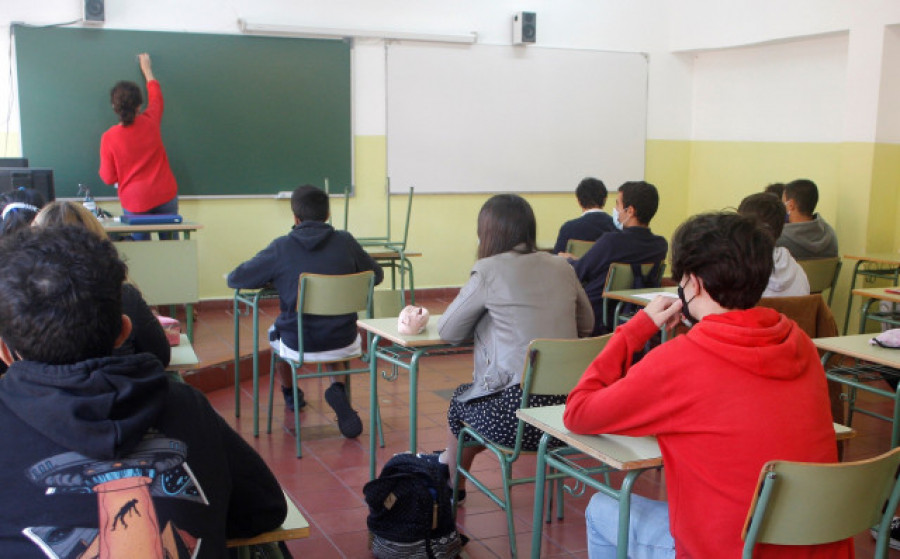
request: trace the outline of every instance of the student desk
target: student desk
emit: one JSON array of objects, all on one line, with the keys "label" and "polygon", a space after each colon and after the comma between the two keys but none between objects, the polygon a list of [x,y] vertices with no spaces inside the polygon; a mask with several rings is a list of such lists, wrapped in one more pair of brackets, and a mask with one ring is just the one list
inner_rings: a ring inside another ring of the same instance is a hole
[{"label": "student desk", "polygon": [[178,224],[128,225],[104,219],[103,225],[108,234],[129,234],[139,232],[177,232],[182,234],[180,240],[162,241],[155,240],[143,241],[118,241],[114,243],[120,255],[129,267],[129,276],[141,290],[144,298],[149,305],[186,305],[186,326],[188,338],[193,340],[193,303],[199,300],[199,290],[198,283],[199,271],[197,241],[189,237],[191,233],[202,228],[201,224],[190,222],[183,222]]},{"label": "student desk", "polygon": [[[537,453],[532,545],[531,558],[538,559],[540,555],[547,465],[619,501],[619,523],[617,557],[623,559],[627,557],[628,530],[630,518],[630,498],[635,480],[644,471],[662,466],[662,455],[655,437],[632,437],[616,435],[575,435],[565,428],[562,419],[565,405],[521,409],[516,412],[517,417],[543,431]],[[586,474],[570,460],[562,456],[559,448],[548,451],[547,446],[552,438],[557,438],[578,451],[609,466],[611,470],[625,471],[626,475],[620,488],[616,489]]]},{"label": "student desk", "polygon": [[[677,287],[674,286],[670,287],[657,287],[621,290],[604,292],[603,297],[612,300],[617,301],[613,317],[613,321],[614,327],[617,327],[620,314],[625,304],[632,304],[644,307],[658,294],[665,294],[668,296],[677,297]],[[667,340],[668,332],[663,328],[661,328],[661,343]]]},{"label": "student desk", "polygon": [[273,299],[278,297],[277,291],[272,288],[264,288],[259,290],[236,289],[233,300],[234,340],[235,407],[235,416],[240,418],[240,327],[241,305],[246,305],[252,316],[252,326],[253,330],[252,341],[253,345],[252,358],[253,404],[253,422],[254,436],[258,436],[259,414],[259,301],[266,299]]},{"label": "student desk", "polygon": [[[536,559],[540,557],[547,465],[619,501],[617,558],[623,559],[627,558],[628,532],[630,520],[630,499],[634,482],[640,474],[649,469],[658,468],[663,465],[662,456],[656,438],[652,436],[636,437],[617,435],[579,435],[571,433],[563,424],[564,405],[520,409],[516,413],[518,418],[544,432],[537,451],[537,457],[531,558]],[[618,470],[627,472],[618,490],[588,475],[578,466],[563,455],[567,450],[574,449],[609,466],[611,470]],[[854,430],[841,424],[833,423],[837,440],[844,440],[855,436]],[[569,446],[548,450],[547,446],[551,438],[557,438]]]},{"label": "student desk", "polygon": [[851,278],[850,292],[848,296],[847,308],[842,332],[846,336],[848,328],[853,296],[858,275],[868,278],[877,278],[890,280],[896,287],[900,278],[900,253],[869,253],[867,254],[845,254],[842,258],[856,261]]},{"label": "student desk", "polygon": [[870,313],[872,305],[880,301],[886,301],[896,304],[900,303],[900,294],[887,292],[888,289],[897,290],[897,288],[883,287],[877,288],[860,288],[852,290],[851,295],[859,296],[862,300],[862,304],[860,315],[859,333],[865,333],[866,320],[873,320],[896,327],[900,326],[900,321],[893,318],[893,313],[888,313],[886,316],[878,312]]},{"label": "student desk", "polygon": [[[377,400],[378,360],[386,361],[396,367],[401,367],[409,371],[409,409],[410,447],[412,453],[417,452],[417,393],[418,365],[421,357],[431,351],[456,347],[460,344],[451,344],[441,339],[437,332],[437,325],[441,315],[432,315],[425,330],[420,335],[403,335],[398,332],[398,317],[366,319],[357,320],[357,325],[368,333],[368,338],[370,374],[370,420],[369,439],[370,461],[370,480],[375,478],[376,457],[375,444],[375,426],[377,422]],[[396,369],[392,374],[381,373],[387,381],[397,380]],[[393,345],[380,348],[379,342],[383,339],[390,341]]]},{"label": "student desk", "polygon": [[169,365],[165,368],[168,371],[178,372],[198,369],[199,360],[187,335],[181,333],[179,345],[171,347],[171,353]]},{"label": "student desk", "polygon": [[309,524],[290,497],[285,492],[284,496],[287,503],[288,512],[283,524],[278,528],[251,538],[236,538],[227,540],[226,544],[228,548],[247,546],[256,544],[271,543],[296,539],[305,538],[309,536]]},{"label": "student desk", "polygon": [[[900,393],[872,386],[861,381],[860,377],[870,377],[874,373],[883,373],[896,376],[900,373],[900,350],[888,349],[868,344],[874,334],[861,334],[848,336],[812,339],[816,347],[825,352],[822,358],[823,365],[827,363],[833,354],[844,355],[868,363],[854,366],[839,366],[826,371],[826,377],[849,387],[849,404],[850,414],[848,418],[849,424],[854,411],[892,422],[891,449],[900,444]],[[893,417],[888,417],[866,410],[854,408],[856,391],[861,389],[894,400]]]}]

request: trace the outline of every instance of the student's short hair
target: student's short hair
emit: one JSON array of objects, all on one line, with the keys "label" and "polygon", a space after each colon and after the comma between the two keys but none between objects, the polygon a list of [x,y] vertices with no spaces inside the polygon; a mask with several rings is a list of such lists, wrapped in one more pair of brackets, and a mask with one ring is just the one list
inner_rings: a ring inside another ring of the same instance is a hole
[{"label": "student's short hair", "polygon": [[672,278],[680,283],[683,276],[693,274],[702,280],[705,288],[713,300],[723,307],[729,309],[747,309],[756,305],[765,289],[773,268],[774,241],[771,235],[758,226],[756,220],[750,217],[731,212],[700,214],[692,217],[679,226],[672,239]]},{"label": "student's short hair", "polygon": [[797,209],[804,215],[812,215],[815,211],[818,201],[819,196],[817,187],[815,183],[808,179],[798,179],[785,185],[783,199],[793,201],[796,205]]},{"label": "student's short hair", "polygon": [[781,199],[783,195],[785,187],[784,183],[776,182],[778,183],[772,183],[765,187],[764,192],[772,194],[776,196]]},{"label": "student's short hair", "polygon": [[34,226],[53,227],[67,225],[72,225],[82,227],[101,239],[107,239],[108,235],[105,229],[98,219],[86,208],[81,204],[70,201],[54,201],[47,205],[39,212],[34,221]]},{"label": "student's short hair", "polygon": [[591,208],[602,208],[606,201],[608,193],[604,184],[601,180],[591,177],[583,179],[578,185],[576,189],[576,197],[581,207],[586,209]]},{"label": "student's short hair", "polygon": [[738,213],[750,216],[756,219],[763,228],[776,240],[780,237],[784,226],[786,210],[784,204],[781,199],[770,193],[763,192],[753,194],[746,197],[742,200],[738,208]]},{"label": "student's short hair", "polygon": [[479,241],[478,258],[484,258],[512,250],[517,245],[524,244],[523,252],[534,252],[536,248],[536,221],[532,208],[523,197],[513,194],[500,194],[492,197],[486,201],[479,212],[477,230]]},{"label": "student's short hair", "polygon": [[123,125],[127,126],[133,123],[143,102],[143,99],[140,87],[136,83],[129,81],[120,81],[110,90],[110,97],[114,112],[119,116]]},{"label": "student's short hair", "polygon": [[0,321],[0,338],[23,359],[50,364],[68,364],[111,355],[122,326],[121,287],[127,272],[126,265],[120,260],[116,249],[109,240],[102,240],[81,227],[67,226],[63,227],[30,227],[0,239]]},{"label": "student's short hair", "polygon": [[651,220],[655,215],[658,209],[659,201],[659,195],[655,186],[644,181],[629,181],[621,185],[618,191],[622,193],[623,208],[634,207],[635,215],[640,223],[649,224]]},{"label": "student's short hair", "polygon": [[291,199],[291,206],[293,214],[302,221],[325,222],[328,220],[330,209],[330,202],[327,194],[322,190],[314,186],[306,184],[298,187],[293,191]]},{"label": "student's short hair", "polygon": [[46,204],[43,196],[36,190],[29,188],[19,188],[0,195],[0,214],[3,218],[0,222],[0,235],[7,235],[19,229],[30,226],[38,212]]}]

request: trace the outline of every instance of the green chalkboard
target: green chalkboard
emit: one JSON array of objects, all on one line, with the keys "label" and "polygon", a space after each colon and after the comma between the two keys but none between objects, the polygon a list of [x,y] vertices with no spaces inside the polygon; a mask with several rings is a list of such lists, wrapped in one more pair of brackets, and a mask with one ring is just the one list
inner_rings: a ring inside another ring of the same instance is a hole
[{"label": "green chalkboard", "polygon": [[116,190],[103,184],[98,177],[100,136],[119,121],[110,106],[109,91],[118,80],[131,80],[143,85],[136,54],[148,51],[166,103],[161,132],[181,195],[233,195],[272,194],[306,183],[322,186],[327,177],[331,192],[343,192],[351,183],[351,94],[350,45],[345,41],[74,28],[38,28],[14,25],[23,151],[32,166],[54,168],[57,197],[75,197],[79,182],[92,187],[95,196],[113,196]]}]

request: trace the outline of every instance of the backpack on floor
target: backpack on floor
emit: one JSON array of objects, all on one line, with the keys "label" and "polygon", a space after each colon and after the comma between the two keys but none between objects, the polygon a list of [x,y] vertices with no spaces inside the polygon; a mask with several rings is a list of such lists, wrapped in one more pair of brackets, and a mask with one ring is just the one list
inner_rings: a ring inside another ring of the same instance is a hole
[{"label": "backpack on floor", "polygon": [[415,455],[406,453],[393,456],[383,468],[378,478],[367,483],[362,490],[370,510],[367,523],[371,536],[371,552],[376,559],[453,559],[461,553],[463,545],[452,515],[451,494],[446,467]]}]

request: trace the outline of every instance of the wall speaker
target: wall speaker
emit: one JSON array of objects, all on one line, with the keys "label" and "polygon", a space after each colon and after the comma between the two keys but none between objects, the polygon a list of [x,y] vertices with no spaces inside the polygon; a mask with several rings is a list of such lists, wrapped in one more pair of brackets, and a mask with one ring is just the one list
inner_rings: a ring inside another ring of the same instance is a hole
[{"label": "wall speaker", "polygon": [[536,12],[518,12],[513,19],[513,44],[532,44],[536,43]]},{"label": "wall speaker", "polygon": [[102,24],[105,20],[105,7],[104,0],[84,0],[84,22],[90,24]]}]

